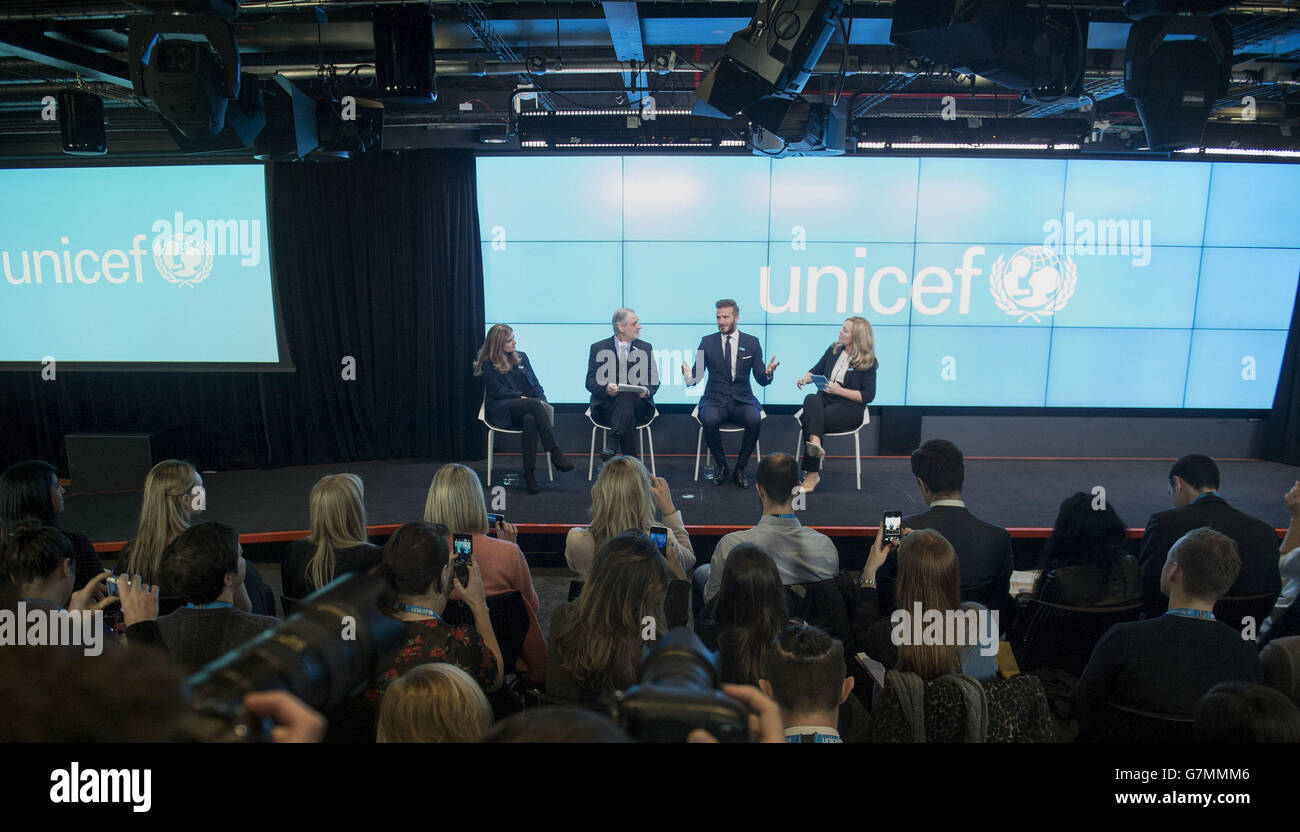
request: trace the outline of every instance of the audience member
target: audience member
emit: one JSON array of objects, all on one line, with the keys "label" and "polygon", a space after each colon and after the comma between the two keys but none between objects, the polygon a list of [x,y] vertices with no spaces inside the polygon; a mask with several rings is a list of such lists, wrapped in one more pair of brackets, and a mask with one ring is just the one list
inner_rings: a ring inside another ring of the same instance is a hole
[{"label": "audience member", "polygon": [[281,566],[282,592],[287,598],[302,599],[344,574],[368,572],[382,561],[382,550],[368,541],[366,511],[364,503],[364,486],[360,477],[350,473],[323,476],[312,488],[309,499],[311,533],[308,537],[291,543]]},{"label": "audience member", "polygon": [[[961,598],[977,601],[991,608],[1006,612],[1010,602],[1009,590],[1013,559],[1011,537],[1005,529],[978,519],[969,511],[963,499],[964,459],[962,452],[950,441],[935,438],[924,443],[911,454],[911,469],[929,509],[923,513],[903,518],[902,525],[914,529],[931,529],[943,536],[957,553]],[[879,577],[883,612],[887,613],[896,607],[894,588],[898,566],[891,559],[881,568]]]},{"label": "audience member", "polygon": [[1259,655],[1260,667],[1260,681],[1279,691],[1300,707],[1300,636],[1290,636],[1275,639],[1262,648]]},{"label": "audience member", "polygon": [[[23,520],[34,520],[45,526],[58,527],[58,518],[65,512],[64,489],[52,464],[41,460],[28,460],[11,465],[0,477],[0,532]],[[86,535],[63,531],[73,547],[74,589],[80,589],[104,570],[101,560]]]},{"label": "audience member", "polygon": [[186,602],[184,606],[159,619],[159,625],[170,652],[176,660],[192,672],[278,624],[277,618],[249,613],[234,607],[235,594],[245,577],[247,567],[236,532],[231,527],[215,522],[205,522],[188,528],[174,539],[164,550],[161,566],[162,579]]},{"label": "audience member", "polygon": [[566,538],[565,557],[570,569],[585,578],[589,577],[595,551],[608,540],[629,529],[639,529],[647,534],[655,522],[656,508],[662,516],[662,524],[669,529],[668,553],[686,572],[694,566],[695,558],[690,538],[685,528],[681,512],[675,508],[669,486],[663,478],[651,476],[639,460],[629,456],[619,456],[604,464],[592,489],[591,522],[589,526],[571,528]]},{"label": "audience member", "polygon": [[690,588],[679,561],[662,556],[652,539],[639,529],[630,529],[604,542],[596,552],[588,580],[578,600],[558,606],[551,618],[547,695],[572,701],[594,701],[607,691],[627,688],[635,682],[642,648],[673,628],[688,623]]},{"label": "audience member", "polygon": [[764,658],[760,689],[780,706],[786,741],[793,743],[838,743],[843,741],[838,729],[840,706],[846,702],[854,686],[854,678],[846,676],[843,645],[816,627],[794,624],[781,631]]},{"label": "audience member", "polygon": [[[400,527],[389,539],[384,549],[384,560],[379,572],[386,580],[388,592],[380,603],[391,616],[404,622],[408,633],[408,641],[386,665],[379,668],[375,680],[363,694],[367,700],[378,704],[386,686],[410,668],[433,662],[449,662],[466,671],[487,691],[498,689],[503,679],[501,654],[488,612],[480,569],[476,561],[471,562],[466,583],[462,583],[449,562],[450,532],[445,526],[413,521]],[[441,616],[453,587],[461,592],[473,615],[474,625],[448,625]]]},{"label": "audience member", "polygon": [[771,555],[785,586],[834,578],[839,568],[839,554],[832,540],[824,534],[802,525],[794,512],[792,503],[799,483],[799,467],[793,457],[783,453],[775,453],[763,457],[758,468],[756,488],[763,514],[757,524],[750,529],[729,533],[719,540],[710,563],[697,569],[694,578],[697,586],[702,586],[704,603],[712,600],[720,591],[727,560],[733,549],[747,543],[761,546]]},{"label": "audience member", "polygon": [[727,683],[756,685],[762,675],[765,659],[774,639],[789,623],[786,592],[772,557],[762,546],[744,543],[732,550],[719,592],[708,606],[695,628],[703,643],[711,650],[718,651],[720,679]]},{"label": "audience member", "polygon": [[[547,646],[537,617],[540,604],[527,561],[515,540],[516,532],[511,524],[502,524],[497,531],[503,538],[488,537],[486,509],[481,482],[474,471],[463,465],[452,463],[440,467],[430,484],[424,510],[424,522],[445,526],[451,533],[472,535],[473,557],[479,568],[485,596],[489,598],[511,592],[519,592],[527,610],[529,622],[515,667],[502,669],[506,673],[522,670],[537,685],[544,686],[546,678]],[[451,597],[459,601],[459,593],[453,589]]]},{"label": "audience member", "polygon": [[1201,699],[1196,708],[1195,739],[1199,742],[1261,743],[1267,742],[1292,743],[1300,742],[1300,711],[1294,703],[1280,692],[1263,684],[1240,682],[1224,682],[1215,686]]},{"label": "audience member", "polygon": [[1170,495],[1175,508],[1154,514],[1149,520],[1142,540],[1139,558],[1142,572],[1144,609],[1148,617],[1159,616],[1172,600],[1162,595],[1162,577],[1167,554],[1174,543],[1192,529],[1207,527],[1231,538],[1240,557],[1240,571],[1235,581],[1220,594],[1230,598],[1266,594],[1277,596],[1281,589],[1276,531],[1266,523],[1232,508],[1217,492],[1220,485],[1220,472],[1213,460],[1204,455],[1194,454],[1179,458],[1168,473]]},{"label": "audience member", "polygon": [[1284,496],[1289,515],[1288,527],[1284,538],[1279,548],[1281,555],[1279,566],[1280,575],[1283,585],[1271,615],[1261,626],[1260,631],[1262,643],[1276,636],[1275,629],[1287,614],[1294,601],[1300,594],[1300,481],[1296,481],[1292,487]]},{"label": "audience member", "polygon": [[593,743],[628,743],[632,741],[625,731],[607,716],[587,709],[575,707],[545,707],[530,709],[498,722],[486,736],[483,742],[496,743],[543,743],[566,742]]},{"label": "audience member", "polygon": [[1215,684],[1226,681],[1256,681],[1260,665],[1254,646],[1234,629],[1214,619],[1213,605],[1236,580],[1241,563],[1234,542],[1227,536],[1206,527],[1188,531],[1170,548],[1160,578],[1160,591],[1170,598],[1169,610],[1158,618],[1114,625],[1100,641],[1070,697],[1071,713],[1080,722],[1083,736],[1109,703],[1161,714],[1192,716],[1201,697]]},{"label": "audience member", "polygon": [[1041,601],[1069,606],[1098,607],[1132,605],[1141,599],[1141,586],[1138,561],[1126,552],[1126,527],[1110,503],[1094,508],[1094,495],[1077,492],[1061,503],[1051,536],[1045,546],[1033,596]]},{"label": "audience member", "polygon": [[381,743],[412,742],[478,742],[492,726],[493,713],[486,696],[476,680],[454,664],[439,662],[414,667],[389,684],[383,695],[379,716],[377,741]]}]

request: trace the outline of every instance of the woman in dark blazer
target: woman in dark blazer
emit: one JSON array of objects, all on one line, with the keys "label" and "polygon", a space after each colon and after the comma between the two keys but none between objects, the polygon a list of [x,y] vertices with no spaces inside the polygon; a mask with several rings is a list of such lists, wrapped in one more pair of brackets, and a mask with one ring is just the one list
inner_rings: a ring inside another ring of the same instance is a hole
[{"label": "woman in dark blazer", "polygon": [[812,375],[823,375],[828,381],[825,390],[805,396],[802,415],[804,451],[802,467],[806,475],[801,488],[804,493],[813,491],[818,484],[820,464],[823,456],[822,438],[826,432],[835,433],[850,430],[861,424],[866,405],[874,399],[878,364],[874,351],[874,337],[870,323],[864,317],[847,318],[842,326],[837,341],[828,348],[814,367],[796,382],[800,389],[812,381]]},{"label": "woman in dark blazer", "polygon": [[490,330],[474,362],[474,374],[484,378],[486,415],[489,424],[522,431],[523,464],[526,489],[531,495],[541,491],[535,476],[536,452],[539,439],[543,449],[549,452],[554,467],[564,473],[573,470],[573,464],[567,460],[554,439],[544,391],[535,374],[525,353],[515,350],[516,342],[511,327],[497,323]]}]

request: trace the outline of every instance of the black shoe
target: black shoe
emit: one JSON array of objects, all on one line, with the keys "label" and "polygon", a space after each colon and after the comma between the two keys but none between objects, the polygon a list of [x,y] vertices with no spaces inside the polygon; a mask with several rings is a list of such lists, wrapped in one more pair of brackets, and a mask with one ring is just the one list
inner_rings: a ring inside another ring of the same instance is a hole
[{"label": "black shoe", "polygon": [[601,452],[600,456],[603,462],[607,462],[615,456],[618,455],[615,451],[608,447],[605,447]]},{"label": "black shoe", "polygon": [[550,455],[551,461],[555,468],[562,472],[568,472],[574,469],[573,463],[569,462],[562,451],[557,446],[550,451]]},{"label": "black shoe", "polygon": [[742,489],[748,489],[749,485],[743,468],[737,467],[734,471],[733,479],[737,486]]},{"label": "black shoe", "polygon": [[724,465],[717,467],[714,474],[710,479],[715,486],[719,486],[723,485],[727,477],[727,467]]},{"label": "black shoe", "polygon": [[534,470],[525,470],[524,473],[526,492],[530,494],[537,494],[541,490],[536,478]]}]

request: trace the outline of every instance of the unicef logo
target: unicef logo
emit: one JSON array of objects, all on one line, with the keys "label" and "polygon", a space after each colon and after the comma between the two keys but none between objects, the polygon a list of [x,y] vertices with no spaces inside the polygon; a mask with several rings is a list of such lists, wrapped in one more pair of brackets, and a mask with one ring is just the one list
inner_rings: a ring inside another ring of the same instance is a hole
[{"label": "unicef logo", "polygon": [[1050,248],[1039,246],[1030,246],[1021,249],[1008,258],[1000,255],[992,266],[990,277],[991,291],[998,308],[1010,315],[1019,315],[1018,323],[1031,318],[1036,322],[1041,322],[1040,316],[1049,316],[1063,309],[1075,291],[1077,280],[1077,267],[1069,256],[1063,258]]},{"label": "unicef logo", "polygon": [[168,237],[160,237],[155,240],[153,247],[154,261],[159,272],[168,282],[182,286],[192,286],[205,280],[209,275],[213,267],[214,259],[211,248],[204,239],[180,231]]}]

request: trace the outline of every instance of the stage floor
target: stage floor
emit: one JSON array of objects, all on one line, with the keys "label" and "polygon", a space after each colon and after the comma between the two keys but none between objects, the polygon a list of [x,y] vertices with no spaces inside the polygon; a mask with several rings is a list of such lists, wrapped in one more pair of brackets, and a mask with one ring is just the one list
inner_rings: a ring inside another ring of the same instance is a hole
[{"label": "stage floor", "polygon": [[[1019,537],[1041,537],[1050,531],[1060,502],[1075,491],[1089,491],[1099,485],[1126,524],[1140,533],[1151,513],[1171,507],[1165,478],[1171,459],[1046,459],[966,457],[965,500],[972,511],[985,520],[1008,527]],[[308,528],[308,493],[319,476],[348,471],[364,478],[370,526],[394,525],[421,518],[429,481],[442,463],[414,460],[293,467],[258,471],[203,472],[208,501],[204,519],[225,522],[254,543],[289,539]],[[925,509],[906,457],[864,457],[861,492],[855,489],[853,457],[829,457],[820,486],[799,513],[804,523],[840,536],[860,536],[878,524],[882,510],[897,509],[908,515]],[[691,532],[711,536],[754,524],[760,516],[760,503],[752,486],[756,465],[749,465],[751,488],[743,491],[729,482],[719,488],[704,480],[692,482],[694,456],[660,454],[656,459],[658,473],[667,479]],[[586,455],[572,455],[576,470],[546,482],[544,468],[539,470],[543,491],[529,496],[520,484],[503,488],[505,515],[534,534],[559,533],[567,526],[587,523],[590,502]],[[1289,517],[1282,495],[1300,478],[1300,467],[1253,460],[1220,460],[1223,497],[1232,505],[1282,530]],[[88,535],[104,551],[116,551],[115,544],[134,536],[140,504],[140,493],[69,496],[62,527]],[[518,472],[518,454],[497,454],[493,482],[499,486],[502,474]],[[471,464],[484,477],[486,460]]]}]

